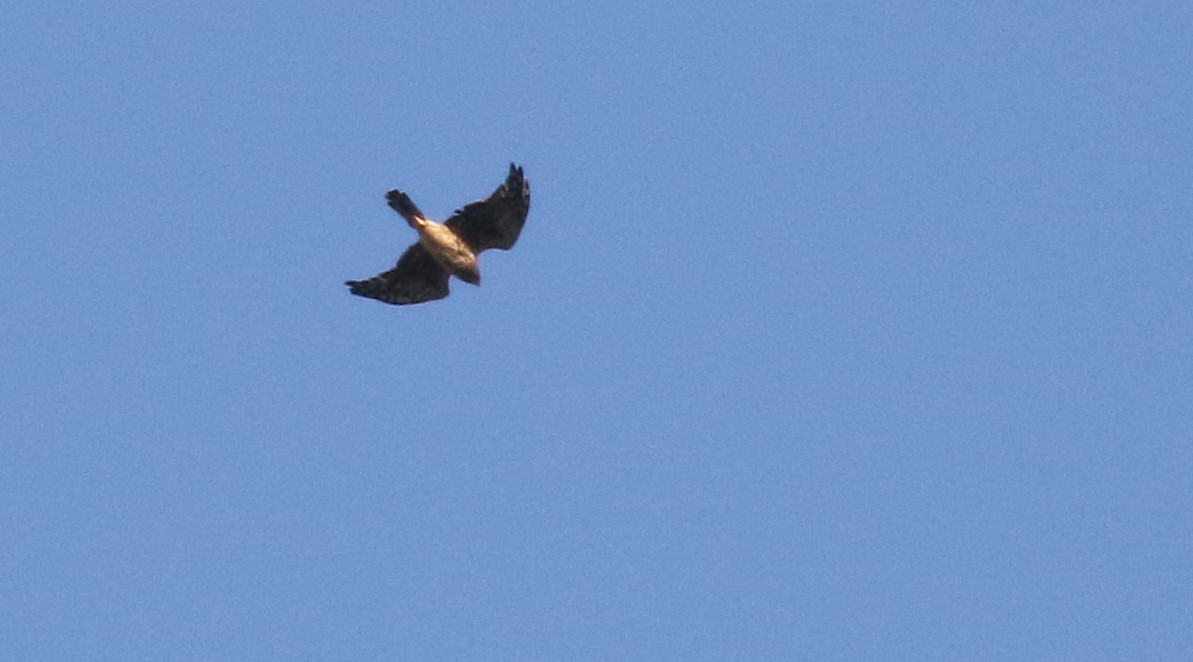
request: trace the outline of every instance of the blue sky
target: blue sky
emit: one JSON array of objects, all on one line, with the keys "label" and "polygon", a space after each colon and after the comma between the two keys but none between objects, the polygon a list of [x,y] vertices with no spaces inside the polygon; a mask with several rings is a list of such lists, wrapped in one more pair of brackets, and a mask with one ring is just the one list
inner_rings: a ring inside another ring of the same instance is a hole
[{"label": "blue sky", "polygon": [[[0,366],[0,657],[5,659],[352,660],[1187,660],[1193,652],[1193,314],[1193,76],[1188,65],[1193,12],[1186,3],[986,3],[980,8],[909,3],[634,3],[405,3],[14,3],[0,11]],[[437,218],[497,186],[510,160],[524,165],[535,191],[529,220],[516,249],[482,256],[483,287],[455,283],[448,300],[401,309],[348,295],[341,282],[387,269],[414,235],[382,201],[397,186]]]}]

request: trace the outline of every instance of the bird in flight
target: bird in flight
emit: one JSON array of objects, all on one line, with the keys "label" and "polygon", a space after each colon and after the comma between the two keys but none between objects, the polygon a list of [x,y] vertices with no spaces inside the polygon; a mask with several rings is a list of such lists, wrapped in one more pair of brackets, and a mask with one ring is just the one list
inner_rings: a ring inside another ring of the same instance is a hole
[{"label": "bird in flight", "polygon": [[418,240],[406,249],[394,268],[365,280],[350,280],[345,283],[353,294],[397,305],[413,304],[441,299],[449,295],[448,280],[453,275],[469,284],[480,285],[477,256],[489,247],[508,251],[516,243],[527,217],[530,201],[530,188],[521,168],[511,162],[507,178],[488,198],[470,203],[459,209],[443,223],[435,222],[422,213],[405,192],[394,189],[386,193],[387,204],[405,219],[418,233]]}]

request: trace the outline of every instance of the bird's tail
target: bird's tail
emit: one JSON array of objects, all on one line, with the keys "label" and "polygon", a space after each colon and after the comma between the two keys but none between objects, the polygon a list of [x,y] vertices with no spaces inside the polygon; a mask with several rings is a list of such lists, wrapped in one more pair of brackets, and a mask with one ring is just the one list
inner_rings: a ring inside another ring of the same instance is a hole
[{"label": "bird's tail", "polygon": [[406,193],[396,189],[392,189],[386,193],[387,204],[395,211],[401,215],[412,227],[417,227],[415,219],[419,219],[426,220],[427,218],[413,202]]}]

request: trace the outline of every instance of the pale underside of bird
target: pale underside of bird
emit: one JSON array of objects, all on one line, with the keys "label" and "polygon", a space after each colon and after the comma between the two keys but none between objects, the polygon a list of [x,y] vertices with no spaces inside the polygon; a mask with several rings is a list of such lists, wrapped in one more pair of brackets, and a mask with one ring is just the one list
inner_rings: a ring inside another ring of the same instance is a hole
[{"label": "pale underside of bird", "polygon": [[518,240],[529,210],[530,188],[521,168],[511,163],[507,178],[488,198],[470,203],[459,209],[443,223],[433,221],[420,211],[407,194],[396,189],[386,192],[387,204],[403,217],[418,233],[418,241],[408,247],[394,268],[366,280],[346,281],[351,293],[397,305],[420,303],[445,298],[449,293],[448,280],[453,275],[467,283],[479,285],[480,277],[476,258],[482,251],[492,248],[510,250]]}]

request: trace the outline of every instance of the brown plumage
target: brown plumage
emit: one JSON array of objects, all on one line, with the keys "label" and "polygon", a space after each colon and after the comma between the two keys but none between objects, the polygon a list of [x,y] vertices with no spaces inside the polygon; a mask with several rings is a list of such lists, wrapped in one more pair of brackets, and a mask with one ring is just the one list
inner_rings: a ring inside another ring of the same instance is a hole
[{"label": "brown plumage", "polygon": [[470,203],[458,210],[443,224],[431,220],[412,202],[407,194],[396,189],[389,191],[386,196],[388,205],[401,215],[419,234],[419,240],[407,248],[393,269],[363,281],[346,281],[351,293],[397,305],[420,303],[444,298],[449,294],[448,281],[451,274],[470,284],[479,285],[480,275],[477,265],[477,257],[482,251],[492,248],[508,250],[516,243],[526,219],[530,202],[530,188],[521,168],[511,163],[507,178],[488,198]]}]

